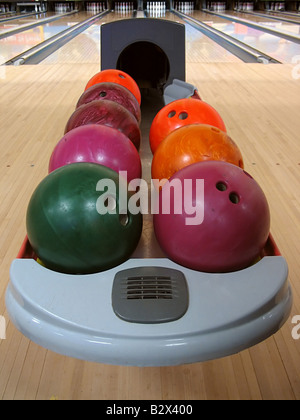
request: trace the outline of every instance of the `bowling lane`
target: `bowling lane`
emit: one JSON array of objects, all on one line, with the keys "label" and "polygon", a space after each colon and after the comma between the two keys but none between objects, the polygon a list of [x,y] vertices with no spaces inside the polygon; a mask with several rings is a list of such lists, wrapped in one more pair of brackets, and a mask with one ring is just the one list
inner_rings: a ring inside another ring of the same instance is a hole
[{"label": "bowling lane", "polygon": [[300,13],[298,12],[279,11],[270,10],[266,10],[264,11],[260,11],[260,13],[264,14],[267,16],[271,16],[280,17],[297,21],[299,20],[300,22]]},{"label": "bowling lane", "polygon": [[33,23],[34,23],[39,20],[51,17],[55,15],[55,13],[53,12],[42,12],[42,13],[23,17],[19,14],[19,19],[15,19],[2,22],[0,20],[0,33],[5,32],[23,25],[27,25]]},{"label": "bowling lane", "polygon": [[[41,62],[41,64],[63,64],[81,62],[96,63],[100,63],[100,26],[105,23],[131,17],[133,13],[127,12],[119,12],[115,11],[108,14],[96,24],[91,26],[89,29],[83,32]],[[165,19],[182,23],[186,25],[186,59],[187,63],[220,62],[242,62],[238,58],[191,26],[186,24],[179,18],[172,13],[168,12],[163,13],[154,11],[148,16],[152,18]]]},{"label": "bowling lane", "polygon": [[[258,14],[247,13],[234,11],[226,11],[225,15],[229,17],[231,16],[242,19],[248,20],[248,21],[257,23],[261,25],[265,25],[267,27],[278,30],[285,33],[290,33],[295,35],[299,35],[300,31],[300,19],[298,23],[294,23],[272,19],[266,13],[265,16],[260,16],[260,13]],[[276,17],[279,18],[279,16]]]},{"label": "bowling lane", "polygon": [[[264,11],[256,10],[250,12],[244,11],[226,10],[221,12],[219,12],[226,15],[230,15],[241,18],[250,20],[259,23],[265,23],[280,22],[280,18],[281,18],[283,23],[286,19],[288,19],[294,21],[299,21],[299,25],[300,23],[300,15],[294,14],[296,15],[291,16],[281,15],[278,13],[274,13],[272,14]],[[290,22],[285,22],[291,24],[293,24]],[[272,19],[275,18],[277,19]]]},{"label": "bowling lane", "polygon": [[264,10],[254,10],[254,13],[264,14],[265,15],[271,17],[281,18],[293,20],[299,20],[300,18],[300,8],[298,12],[296,11],[278,10],[273,10],[265,8]]},{"label": "bowling lane", "polygon": [[0,64],[2,64],[25,51],[33,47],[66,29],[92,16],[91,12],[82,12],[60,17],[60,19],[41,25],[4,38],[0,40]]},{"label": "bowling lane", "polygon": [[295,56],[300,55],[300,44],[295,43],[279,37],[279,36],[272,35],[257,29],[251,28],[241,23],[234,22],[223,18],[219,16],[195,10],[192,15],[193,17],[234,38],[239,40],[252,47],[275,58],[283,63],[292,63]]},{"label": "bowling lane", "polygon": [[[59,64],[82,63],[82,62],[100,65],[101,56],[100,58],[100,26],[103,24],[118,20],[125,18],[129,18],[132,16],[132,12],[126,11],[122,12],[112,12],[107,14],[100,20],[78,35],[70,41],[43,60],[40,64]],[[90,17],[91,13],[88,12]]]},{"label": "bowling lane", "polygon": [[166,19],[178,22],[185,24],[186,30],[186,59],[187,63],[220,62],[241,62],[241,60],[232,54],[224,48],[193,27],[189,25],[182,21],[179,17],[174,15],[173,13],[167,12],[166,15]]}]

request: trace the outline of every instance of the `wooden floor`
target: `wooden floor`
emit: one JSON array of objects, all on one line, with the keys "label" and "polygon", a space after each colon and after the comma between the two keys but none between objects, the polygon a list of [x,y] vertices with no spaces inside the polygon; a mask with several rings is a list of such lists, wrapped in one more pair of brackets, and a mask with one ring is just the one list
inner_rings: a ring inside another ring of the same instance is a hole
[{"label": "wooden floor", "polygon": [[197,86],[203,99],[217,109],[225,121],[228,132],[239,146],[243,155],[246,169],[259,183],[265,192],[271,209],[271,231],[289,266],[289,277],[295,298],[290,319],[274,336],[254,347],[232,356],[202,363],[172,367],[143,368],[110,366],[82,361],[59,355],[38,346],[19,333],[9,320],[4,299],[9,277],[10,264],[17,254],[25,235],[25,217],[28,201],[37,184],[47,173],[48,161],[54,145],[62,137],[65,125],[88,79],[99,70],[98,64],[41,65],[6,68],[4,74],[0,73],[0,195],[0,315],[4,316],[7,322],[6,339],[0,340],[0,399],[45,400],[55,399],[146,400],[183,399],[269,399],[300,400],[300,341],[292,338],[292,317],[300,314],[300,127],[300,79],[295,78],[300,72],[291,65],[273,65],[230,63],[191,63],[187,64],[187,81]]}]

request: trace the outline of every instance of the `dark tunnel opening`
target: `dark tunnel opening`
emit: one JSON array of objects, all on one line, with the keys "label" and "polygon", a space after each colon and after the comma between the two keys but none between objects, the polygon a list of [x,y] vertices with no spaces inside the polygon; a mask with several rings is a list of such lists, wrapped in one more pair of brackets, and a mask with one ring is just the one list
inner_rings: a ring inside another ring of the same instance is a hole
[{"label": "dark tunnel opening", "polygon": [[117,61],[116,68],[130,74],[135,80],[141,90],[154,89],[158,90],[162,92],[170,73],[170,64],[167,56],[161,48],[155,44],[147,41],[141,41],[130,44],[122,51]]}]

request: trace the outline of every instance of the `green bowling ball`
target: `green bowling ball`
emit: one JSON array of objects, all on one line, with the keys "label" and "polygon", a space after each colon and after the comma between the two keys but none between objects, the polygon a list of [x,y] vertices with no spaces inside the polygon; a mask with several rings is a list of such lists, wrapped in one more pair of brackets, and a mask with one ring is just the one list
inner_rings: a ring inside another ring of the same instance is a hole
[{"label": "green bowling ball", "polygon": [[[132,193],[127,192],[127,185],[119,178],[119,174],[110,168],[94,163],[74,163],[60,168],[47,175],[36,188],[29,202],[26,217],[26,223],[28,239],[37,256],[49,269],[70,274],[85,274],[98,272],[114,267],[128,259],[138,244],[142,230],[142,216],[140,212],[136,214],[129,213],[128,206],[124,208],[124,195],[120,196],[120,191],[126,190],[125,199],[129,200]],[[123,188],[119,188],[121,181]]]}]

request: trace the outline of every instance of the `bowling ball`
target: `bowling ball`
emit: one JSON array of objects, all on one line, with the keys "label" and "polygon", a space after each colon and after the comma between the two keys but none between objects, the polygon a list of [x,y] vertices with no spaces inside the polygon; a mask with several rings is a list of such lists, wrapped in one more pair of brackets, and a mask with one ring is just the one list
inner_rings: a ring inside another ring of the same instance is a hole
[{"label": "bowling ball", "polygon": [[100,100],[95,101],[82,105],[73,112],[68,121],[65,128],[65,134],[71,130],[82,125],[95,124],[105,125],[117,129],[127,136],[133,143],[137,149],[139,148],[141,135],[138,123],[134,116],[125,108],[121,105],[109,100],[104,101]]},{"label": "bowling ball", "polygon": [[141,112],[140,107],[134,95],[126,88],[119,84],[113,83],[99,83],[92,86],[83,93],[79,99],[77,103],[76,108],[82,105],[90,102],[96,100],[110,100],[118,103],[123,106],[127,109],[134,115],[140,125],[141,117]]},{"label": "bowling ball", "polygon": [[[128,259],[138,244],[142,229],[142,213],[134,214],[128,213],[123,215],[119,208],[120,198],[119,188],[121,180],[116,172],[109,168],[102,165],[91,163],[74,163],[57,169],[49,174],[42,180],[33,193],[28,205],[26,219],[27,233],[28,239],[37,256],[49,269],[70,274],[86,274],[101,271],[115,266]],[[111,183],[111,187],[106,190],[103,186],[99,187],[100,182]]]},{"label": "bowling ball", "polygon": [[151,170],[153,179],[168,179],[177,171],[191,164],[202,161],[211,160],[220,160],[225,161],[244,168],[243,159],[240,150],[232,139],[223,131],[213,126],[202,124],[192,124],[177,129],[169,134],[161,143],[156,150],[153,157]]},{"label": "bowling ball", "polygon": [[94,75],[87,83],[85,90],[94,85],[98,83],[106,82],[110,82],[119,84],[123,86],[129,90],[136,98],[139,104],[141,104],[141,95],[140,90],[137,84],[133,78],[128,74],[120,70],[116,69],[107,69],[99,72]]},{"label": "bowling ball", "polygon": [[178,128],[183,126],[197,123],[200,124],[206,124],[214,126],[226,132],[226,127],[219,113],[211,106],[202,100],[191,98],[185,98],[183,99],[175,100],[162,108],[156,115],[153,120],[150,129],[149,136],[149,140],[152,153],[154,153],[159,145],[170,133]]},{"label": "bowling ball", "polygon": [[141,161],[138,152],[130,139],[118,130],[104,125],[91,124],[77,127],[65,134],[55,147],[51,155],[49,163],[49,172],[68,164],[78,162],[86,162],[97,163],[109,167],[117,172],[122,171],[127,171],[127,178],[128,182],[137,178],[141,178]]},{"label": "bowling ball", "polygon": [[[261,188],[252,176],[236,165],[221,161],[205,161],[188,166],[177,172],[162,188],[159,193],[159,208],[157,214],[153,215],[154,230],[157,239],[162,249],[170,259],[181,265],[195,270],[207,272],[229,272],[247,268],[260,255],[268,238],[270,226],[270,215],[267,200]],[[176,188],[169,187],[177,183]]]}]

